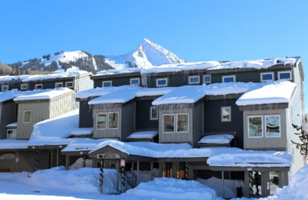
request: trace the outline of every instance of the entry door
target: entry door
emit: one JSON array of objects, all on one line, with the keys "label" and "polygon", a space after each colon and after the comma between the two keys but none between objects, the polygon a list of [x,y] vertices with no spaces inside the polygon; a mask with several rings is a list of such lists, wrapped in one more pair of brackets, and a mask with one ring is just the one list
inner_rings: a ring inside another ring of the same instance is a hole
[{"label": "entry door", "polygon": [[163,177],[173,178],[172,177],[172,163],[164,163],[165,167],[164,165]]}]

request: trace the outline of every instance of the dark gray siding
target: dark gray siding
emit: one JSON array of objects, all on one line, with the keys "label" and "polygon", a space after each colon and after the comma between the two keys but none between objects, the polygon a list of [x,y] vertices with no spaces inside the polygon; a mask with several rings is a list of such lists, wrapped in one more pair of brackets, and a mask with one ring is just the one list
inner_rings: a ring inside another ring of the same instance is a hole
[{"label": "dark gray siding", "polygon": [[80,110],[79,115],[79,127],[93,127],[92,108],[91,110],[88,104],[88,101],[80,101],[79,104],[80,102],[79,112]]},{"label": "dark gray siding", "polygon": [[[236,100],[220,100],[218,101],[205,101],[204,104],[204,131],[205,133],[216,132],[236,132],[236,146],[240,148],[243,148],[243,112],[239,110],[239,108],[235,103]],[[221,107],[224,106],[231,106],[231,122],[221,122]]]},{"label": "dark gray siding", "polygon": [[152,101],[154,100],[138,100],[140,101],[136,101],[136,130],[158,130],[158,120],[150,120],[150,107],[152,107]]},{"label": "dark gray siding", "polygon": [[236,82],[260,82],[260,72],[258,69],[257,71],[239,72],[234,72],[219,74],[211,74],[212,83],[222,83],[222,78],[223,76],[236,75]]},{"label": "dark gray siding", "polygon": [[201,139],[204,134],[204,126],[203,128],[204,123],[202,122],[204,122],[203,117],[204,119],[203,104],[203,100],[199,101],[194,105],[193,112],[193,145],[196,146],[197,142]]},{"label": "dark gray siding", "polygon": [[[43,84],[43,89],[50,89],[55,88],[55,84],[58,83],[62,83],[64,88],[66,84],[66,82],[70,82],[75,80],[74,79],[73,77],[72,79],[70,79],[63,81],[63,78],[61,81],[53,80],[48,80],[48,81],[46,80],[34,82],[30,82],[29,85],[29,90],[33,90],[35,89],[35,85],[38,84]],[[74,90],[76,88],[70,88]],[[75,85],[74,83],[73,85]]]},{"label": "dark gray siding", "polygon": [[111,76],[108,80],[108,78],[100,79],[94,79],[94,88],[98,87],[102,87],[102,82],[105,81],[112,81],[112,86],[119,86],[126,85],[130,85],[130,79],[133,78],[140,78],[140,83],[141,81],[141,80],[140,76],[132,76],[130,77],[118,77],[112,78]]},{"label": "dark gray siding", "polygon": [[21,82],[19,81],[10,81],[8,82],[1,82],[0,85],[0,92],[2,89],[2,85],[9,85],[9,90],[16,89],[20,90],[20,88]]},{"label": "dark gray siding", "polygon": [[1,107],[1,111],[0,126],[0,139],[5,139],[6,137],[6,130],[5,126],[11,123],[16,122],[17,122],[17,115],[16,111],[17,105],[12,99],[11,101],[9,101],[2,103],[0,107]]},{"label": "dark gray siding", "polygon": [[122,110],[122,114],[121,119],[122,117],[121,124],[121,140],[124,141],[125,141],[128,136],[135,131],[135,127],[136,109],[136,101],[134,100],[123,105]]},{"label": "dark gray siding", "polygon": [[188,85],[188,74],[185,74],[184,72],[179,74],[166,75],[152,76],[153,77],[148,76],[147,79],[147,86],[150,88],[155,88],[156,86],[156,79],[163,78],[168,78],[168,87],[174,87],[179,86]]}]

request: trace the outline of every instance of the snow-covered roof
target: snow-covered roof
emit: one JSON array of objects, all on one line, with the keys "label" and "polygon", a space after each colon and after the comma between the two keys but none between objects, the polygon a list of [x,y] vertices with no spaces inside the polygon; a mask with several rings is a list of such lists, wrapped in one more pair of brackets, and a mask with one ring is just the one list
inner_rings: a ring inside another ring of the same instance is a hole
[{"label": "snow-covered roof", "polygon": [[126,138],[128,139],[153,139],[158,133],[158,131],[137,131],[139,132],[135,132],[131,134]]},{"label": "snow-covered roof", "polygon": [[0,76],[0,82],[3,82],[16,81],[22,80],[27,78],[32,75],[18,75],[12,76],[6,75],[8,76]]},{"label": "snow-covered roof", "polygon": [[93,128],[74,128],[76,129],[72,130],[71,135],[75,136],[84,135],[91,135],[93,131]]},{"label": "snow-covered roof", "polygon": [[13,122],[15,123],[11,123],[7,125],[6,124],[6,128],[18,127],[17,126],[17,122]]},{"label": "snow-covered roof", "polygon": [[24,91],[20,91],[16,89],[12,89],[14,90],[4,91],[6,92],[0,92],[0,102],[3,102],[14,99],[16,97],[21,96],[32,95],[41,93],[45,91],[48,91],[46,90],[32,90]]},{"label": "snow-covered roof", "polygon": [[234,135],[228,134],[216,134],[214,135],[207,135],[201,138],[198,142],[200,144],[229,144],[234,137]]},{"label": "snow-covered roof", "polygon": [[28,149],[28,140],[24,140],[8,139],[2,139],[4,140],[0,140],[0,149]]},{"label": "snow-covered roof", "polygon": [[20,95],[15,98],[14,97],[14,101],[20,101],[37,100],[41,100],[52,99],[61,95],[62,95],[73,92],[74,91],[68,88],[54,88],[56,89],[51,89],[35,90],[34,94],[24,95]]},{"label": "snow-covered roof", "polygon": [[267,84],[259,85],[261,87],[254,87],[241,96],[236,102],[236,104],[240,106],[253,105],[265,104],[278,103],[289,103],[289,102],[296,87],[296,83],[295,83],[288,81],[276,81],[274,82],[268,82]]},{"label": "snow-covered roof", "polygon": [[95,76],[109,75],[122,74],[134,73],[138,73],[140,72],[140,68],[122,68],[122,69],[106,70],[101,71],[97,72],[97,74]]},{"label": "snow-covered roof", "polygon": [[119,90],[107,94],[103,96],[93,99],[87,103],[90,105],[102,104],[119,103],[123,103],[123,104],[135,98],[136,94],[136,91],[132,90]]},{"label": "snow-covered roof", "polygon": [[91,151],[95,149],[98,144],[104,141],[113,140],[117,140],[119,139],[107,138],[99,139],[81,138],[74,138],[69,140],[70,142],[65,148],[60,151],[63,152],[72,152],[87,151]]}]

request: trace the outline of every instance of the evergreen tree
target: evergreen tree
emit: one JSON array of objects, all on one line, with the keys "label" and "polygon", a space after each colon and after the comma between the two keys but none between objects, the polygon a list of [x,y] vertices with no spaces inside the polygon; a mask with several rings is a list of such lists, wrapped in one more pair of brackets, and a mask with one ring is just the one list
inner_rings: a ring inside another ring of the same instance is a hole
[{"label": "evergreen tree", "polygon": [[301,154],[305,156],[307,156],[307,152],[308,138],[308,133],[307,135],[305,128],[304,130],[303,126],[299,126],[292,124],[293,128],[294,128],[298,131],[300,132],[294,134],[298,135],[301,142],[294,142],[292,139],[291,141],[295,146],[298,150],[299,149]]}]

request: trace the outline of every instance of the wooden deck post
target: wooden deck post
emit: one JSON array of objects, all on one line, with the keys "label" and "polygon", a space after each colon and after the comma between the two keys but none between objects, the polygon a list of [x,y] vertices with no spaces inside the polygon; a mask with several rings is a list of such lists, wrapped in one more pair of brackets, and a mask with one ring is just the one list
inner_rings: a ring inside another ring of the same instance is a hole
[{"label": "wooden deck post", "polygon": [[59,166],[59,149],[57,147],[56,152],[57,150],[56,159],[56,166]]},{"label": "wooden deck post", "polygon": [[131,173],[131,180],[132,184],[131,182],[133,188],[134,186],[135,188],[135,183],[134,170],[134,162],[132,162]]},{"label": "wooden deck post", "polygon": [[119,193],[119,160],[117,160],[117,165],[116,163],[117,169],[117,190]]},{"label": "wooden deck post", "polygon": [[69,165],[70,163],[69,162],[70,156],[66,155],[66,169],[68,170],[69,169]]},{"label": "wooden deck post", "polygon": [[138,160],[137,162],[137,185],[139,185],[139,169],[140,165],[139,167],[140,162]]},{"label": "wooden deck post", "polygon": [[248,198],[250,197],[249,192],[250,188],[249,179],[249,173],[250,172],[246,171],[244,173],[244,197]]},{"label": "wooden deck post", "polygon": [[151,167],[151,182],[153,179],[153,162],[150,163]]},{"label": "wooden deck post", "polygon": [[53,166],[53,148],[51,148],[51,152],[50,159],[51,160],[50,165],[52,169]]},{"label": "wooden deck post", "polygon": [[222,171],[222,197],[223,199],[225,195],[224,194],[224,171]]}]

